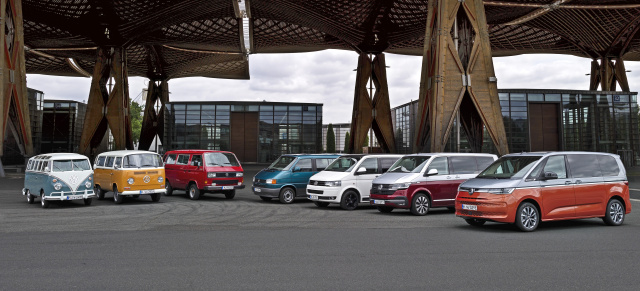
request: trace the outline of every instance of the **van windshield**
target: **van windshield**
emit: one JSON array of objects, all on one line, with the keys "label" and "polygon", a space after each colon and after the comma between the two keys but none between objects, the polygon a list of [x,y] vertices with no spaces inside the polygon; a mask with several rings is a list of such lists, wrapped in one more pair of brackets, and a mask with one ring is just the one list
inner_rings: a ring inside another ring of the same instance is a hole
[{"label": "van windshield", "polygon": [[234,155],[230,153],[206,153],[204,154],[206,165],[207,166],[239,166],[239,163]]},{"label": "van windshield", "polygon": [[428,156],[405,156],[394,163],[390,168],[388,172],[394,172],[407,173],[411,172],[414,173],[420,173],[426,164],[426,162],[432,157]]},{"label": "van windshield", "polygon": [[162,163],[161,158],[159,155],[151,153],[144,153],[140,154],[132,154],[124,157],[123,166],[125,168],[133,168],[154,167],[162,167]]},{"label": "van windshield", "polygon": [[78,159],[76,160],[57,160],[53,161],[53,172],[76,171],[80,171],[91,170],[88,160]]},{"label": "van windshield", "polygon": [[477,176],[477,178],[511,179],[520,179],[531,169],[542,156],[510,156],[508,157],[502,157],[493,163]]},{"label": "van windshield", "polygon": [[344,156],[333,161],[325,170],[326,171],[345,172],[350,172],[362,157]]},{"label": "van windshield", "polygon": [[280,171],[287,170],[291,167],[296,158],[291,156],[280,156],[277,160],[272,163],[267,169]]}]

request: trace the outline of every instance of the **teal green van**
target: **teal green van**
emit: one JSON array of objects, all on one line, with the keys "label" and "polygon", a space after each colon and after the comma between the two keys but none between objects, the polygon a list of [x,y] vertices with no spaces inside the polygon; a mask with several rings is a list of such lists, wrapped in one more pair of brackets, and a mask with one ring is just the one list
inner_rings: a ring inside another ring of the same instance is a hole
[{"label": "teal green van", "polygon": [[318,172],[323,170],[334,160],[340,156],[336,154],[289,154],[281,156],[268,167],[257,173],[253,178],[253,185],[252,190],[254,194],[259,196],[263,201],[269,201],[274,198],[278,198],[281,203],[290,204],[297,198],[306,198],[306,188],[310,177]]}]

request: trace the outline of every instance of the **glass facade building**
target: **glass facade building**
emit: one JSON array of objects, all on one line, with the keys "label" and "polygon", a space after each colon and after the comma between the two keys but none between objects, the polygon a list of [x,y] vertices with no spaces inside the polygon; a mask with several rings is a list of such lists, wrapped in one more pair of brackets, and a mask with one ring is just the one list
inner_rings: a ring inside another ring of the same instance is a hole
[{"label": "glass facade building", "polygon": [[[635,165],[640,153],[639,140],[637,92],[616,92],[559,90],[499,89],[500,104],[510,152],[563,150],[570,151],[597,151],[618,154],[627,165]],[[392,118],[398,151],[402,153],[413,153],[412,141],[418,102],[414,101],[392,109]],[[458,124],[454,124],[446,151],[457,152],[471,151],[463,131],[459,130]],[[485,130],[483,152],[497,153]]]},{"label": "glass facade building", "polygon": [[163,143],[165,150],[184,149],[207,149],[233,151],[242,162],[249,162],[270,163],[282,154],[291,153],[317,153],[322,151],[322,104],[312,103],[250,102],[172,102],[166,105],[164,114],[165,128]]},{"label": "glass facade building", "polygon": [[[336,124],[332,124],[334,132],[335,138],[335,145],[336,153],[343,153],[345,148],[345,137],[348,132],[350,132],[350,128],[351,124],[349,123],[340,123]],[[323,151],[327,151],[327,138],[328,124],[322,125],[322,133]]]},{"label": "glass facade building", "polygon": [[41,148],[39,152],[44,153],[67,152],[78,152],[86,110],[86,104],[74,101],[64,100],[44,100],[42,116],[42,137]]}]

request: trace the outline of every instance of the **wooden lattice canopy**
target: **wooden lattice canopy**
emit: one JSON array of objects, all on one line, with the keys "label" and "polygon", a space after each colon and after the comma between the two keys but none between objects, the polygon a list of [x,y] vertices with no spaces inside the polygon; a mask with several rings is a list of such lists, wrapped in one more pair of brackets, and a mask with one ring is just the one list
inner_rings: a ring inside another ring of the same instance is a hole
[{"label": "wooden lattice canopy", "polygon": [[[127,50],[129,75],[160,79],[199,76],[222,78],[250,78],[243,33],[242,9],[236,0],[23,0],[25,44],[28,49],[26,64],[28,73],[79,76],[92,70],[96,54],[96,48],[100,46],[124,46]],[[412,55],[422,55],[429,0],[245,0],[249,27],[249,53],[285,53],[315,51],[326,49],[341,49],[369,53],[385,52]],[[484,0],[493,56],[502,56],[533,53],[549,53],[566,54],[589,58],[618,57],[633,61],[640,61],[640,2],[632,0]]]}]

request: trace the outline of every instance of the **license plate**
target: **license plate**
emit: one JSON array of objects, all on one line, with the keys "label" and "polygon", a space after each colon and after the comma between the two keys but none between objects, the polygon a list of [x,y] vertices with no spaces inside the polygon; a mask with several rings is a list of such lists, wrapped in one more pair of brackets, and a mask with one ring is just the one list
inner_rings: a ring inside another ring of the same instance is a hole
[{"label": "license plate", "polygon": [[259,188],[254,188],[254,191],[257,192],[261,192],[261,189]]},{"label": "license plate", "polygon": [[68,197],[67,195],[67,200],[76,200],[83,199],[83,196],[81,195],[69,195]]},{"label": "license plate", "polygon": [[234,188],[234,186],[222,186],[222,189],[225,190],[233,190]]},{"label": "license plate", "polygon": [[385,203],[385,201],[383,200],[373,200],[373,204],[379,204],[384,205]]},{"label": "license plate", "polygon": [[156,192],[153,190],[140,190],[140,194],[150,194]]},{"label": "license plate", "polygon": [[310,200],[318,200],[318,196],[316,195],[310,195]]},{"label": "license plate", "polygon": [[477,211],[477,205],[474,205],[462,204],[462,209],[466,210],[470,210]]}]

